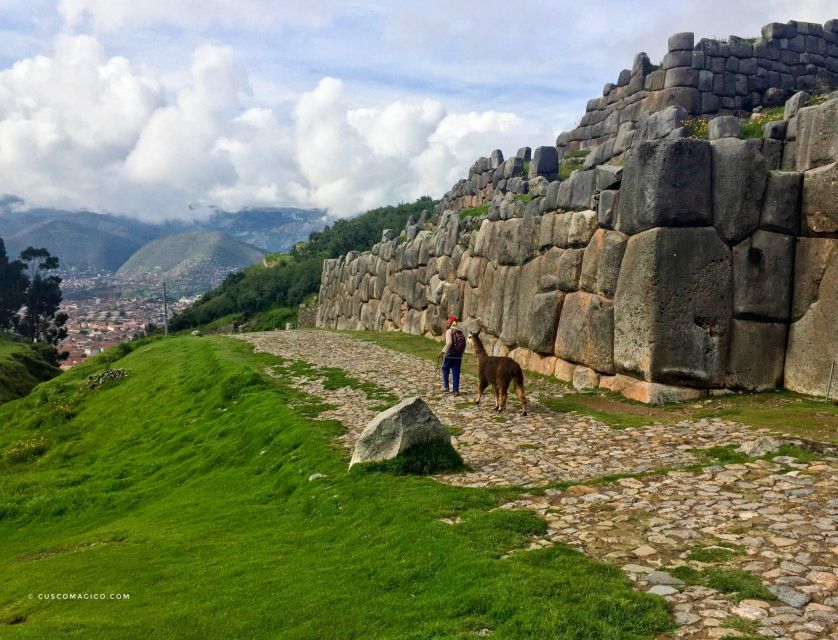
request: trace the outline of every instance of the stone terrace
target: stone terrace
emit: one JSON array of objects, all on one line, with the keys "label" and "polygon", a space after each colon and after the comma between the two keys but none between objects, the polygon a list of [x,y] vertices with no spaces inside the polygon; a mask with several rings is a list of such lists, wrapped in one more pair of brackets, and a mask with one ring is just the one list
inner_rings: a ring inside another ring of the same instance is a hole
[{"label": "stone terrace", "polygon": [[[656,592],[670,601],[680,626],[674,636],[694,639],[735,637],[741,633],[722,625],[731,617],[752,621],[761,636],[799,640],[838,639],[838,459],[828,458],[810,463],[798,463],[793,459],[710,467],[698,472],[672,471],[667,474],[535,492],[503,507],[534,509],[548,521],[548,535],[532,542],[533,548],[562,542],[597,558],[620,565],[640,589]],[[530,415],[522,418],[513,396],[502,423],[493,412],[491,395],[480,408],[464,404],[474,397],[475,380],[464,374],[461,399],[440,393],[434,364],[344,335],[321,332],[276,332],[241,335],[259,350],[321,366],[337,367],[358,378],[385,387],[401,398],[419,394],[447,425],[463,430],[452,441],[474,471],[437,478],[449,484],[478,487],[508,485],[538,487],[569,480],[590,480],[606,475],[685,466],[697,461],[689,450],[729,444],[753,445],[762,436],[744,425],[718,419],[615,430],[584,415],[553,413],[538,403],[539,393],[559,391],[555,386],[532,385]],[[722,543],[736,544],[740,552],[725,564],[756,576],[777,595],[777,601],[746,600],[737,604],[711,588],[685,585],[659,569],[687,564],[701,569],[701,564],[686,558],[690,549]],[[348,430],[343,442],[349,449],[375,412],[365,394],[351,389],[325,390],[319,378],[299,378],[295,384],[336,406],[321,417],[339,419]]]}]

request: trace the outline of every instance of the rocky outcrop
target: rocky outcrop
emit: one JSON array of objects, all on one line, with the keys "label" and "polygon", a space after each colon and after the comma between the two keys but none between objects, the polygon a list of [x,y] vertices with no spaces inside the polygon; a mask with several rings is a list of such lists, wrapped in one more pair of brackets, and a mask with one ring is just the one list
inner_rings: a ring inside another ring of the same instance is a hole
[{"label": "rocky outcrop", "polygon": [[[397,330],[438,337],[449,314],[482,328],[489,351],[514,358],[525,368],[571,382],[583,389],[596,384],[645,402],[685,401],[722,388],[758,390],[780,386],[811,394],[824,393],[830,364],[838,358],[838,125],[838,94],[813,104],[810,95],[800,91],[787,102],[783,120],[765,126],[762,139],[740,140],[728,117],[711,127],[713,140],[689,139],[679,125],[687,110],[673,105],[647,116],[638,128],[618,127],[620,160],[582,165],[564,181],[555,176],[555,155],[543,146],[505,160],[499,151],[477,161],[468,174],[419,225],[411,221],[401,235],[388,234],[366,254],[353,253],[324,263],[317,326],[341,329]],[[699,48],[671,50],[666,74]],[[776,28],[768,40],[787,39],[790,31]],[[828,42],[836,32],[825,30],[819,37]],[[676,40],[679,47],[690,40],[683,33]],[[736,40],[737,51],[754,45]],[[664,83],[662,90],[688,88]]]}]

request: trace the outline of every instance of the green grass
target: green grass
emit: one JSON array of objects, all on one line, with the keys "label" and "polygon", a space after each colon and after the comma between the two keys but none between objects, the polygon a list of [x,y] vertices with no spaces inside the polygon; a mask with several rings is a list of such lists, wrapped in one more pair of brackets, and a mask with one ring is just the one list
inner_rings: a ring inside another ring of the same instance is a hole
[{"label": "green grass", "polygon": [[571,150],[564,153],[563,158],[585,158],[590,153],[591,149],[578,149],[576,150]]},{"label": "green grass", "polygon": [[603,423],[613,428],[618,429],[640,427],[648,425],[656,421],[647,415],[601,409],[591,405],[587,396],[576,394],[569,394],[562,397],[542,397],[540,400],[542,404],[553,411],[562,413],[575,412],[590,416]]},{"label": "green grass", "polygon": [[529,176],[529,173],[530,169],[531,161],[524,161],[522,167],[522,175],[526,180]]},{"label": "green grass", "polygon": [[689,585],[707,586],[728,595],[734,600],[738,601],[744,599],[758,599],[771,601],[776,598],[755,576],[742,570],[732,569],[724,569],[713,567],[701,569],[701,570],[685,566],[677,566],[666,571]]},{"label": "green grass", "polygon": [[353,471],[368,471],[388,473],[395,475],[428,475],[442,473],[464,471],[466,467],[462,458],[450,444],[435,442],[428,442],[414,445],[393,459],[384,461],[359,464],[353,467]]},{"label": "green grass", "polygon": [[742,549],[726,547],[720,545],[701,547],[689,550],[687,558],[691,560],[704,563],[718,563],[725,562],[742,553]]},{"label": "green grass", "polygon": [[475,207],[471,208],[462,210],[458,213],[461,219],[473,218],[487,216],[490,204],[491,203],[487,202]]},{"label": "green grass", "polygon": [[740,120],[740,131],[742,139],[758,139],[763,137],[763,129],[764,123],[759,121],[744,120]]},{"label": "green grass", "polygon": [[561,162],[559,166],[559,177],[563,180],[569,178],[572,173],[577,170],[582,166],[568,163]]},{"label": "green grass", "polygon": [[0,336],[0,403],[7,402],[26,395],[41,382],[52,378],[59,374],[60,370],[49,362],[40,345],[36,345],[8,340]]},{"label": "green grass", "polygon": [[519,194],[515,196],[514,195],[514,199],[520,202],[525,203],[529,203],[533,198],[534,197],[530,194]]},{"label": "green grass", "polygon": [[[98,357],[41,386],[35,394],[0,407],[0,453],[41,437],[45,442],[31,456],[0,461],[0,634],[10,639],[80,638],[158,639],[269,638],[297,639],[392,638],[473,638],[478,629],[491,629],[494,638],[552,638],[580,640],[630,640],[653,637],[675,628],[664,599],[634,591],[622,572],[562,546],[512,553],[545,531],[545,523],[530,512],[496,509],[508,497],[499,490],[454,488],[420,476],[347,472],[348,452],[334,440],[344,430],[337,422],[314,419],[323,404],[262,372],[282,362],[266,354],[254,354],[248,344],[218,336],[169,338],[141,345],[112,363],[128,372],[127,378],[94,390],[83,388],[86,376],[101,372],[107,364]],[[131,599],[116,601],[38,599],[44,593],[128,593]]]},{"label": "green grass", "polygon": [[272,368],[276,375],[283,376],[322,378],[324,389],[333,391],[345,388],[349,388],[362,391],[368,399],[386,408],[398,403],[399,398],[386,388],[371,382],[358,380],[342,369],[330,367],[315,367],[303,361],[284,361]]}]

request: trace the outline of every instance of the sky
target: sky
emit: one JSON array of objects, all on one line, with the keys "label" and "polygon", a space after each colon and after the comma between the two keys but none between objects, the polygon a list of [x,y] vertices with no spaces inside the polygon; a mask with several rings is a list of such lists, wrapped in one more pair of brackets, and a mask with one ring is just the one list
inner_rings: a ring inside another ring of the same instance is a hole
[{"label": "sky", "polygon": [[475,159],[499,147],[507,157],[522,146],[553,145],[557,134],[576,125],[586,104],[643,50],[659,63],[671,33],[690,30],[700,37],[756,36],[764,23],[794,19],[822,23],[838,16],[835,0],[706,0],[701,3],[603,0],[599,2],[462,0],[355,1],[351,0],[0,0],[0,192],[20,196],[28,205],[118,213],[153,221],[197,216],[215,206],[231,211],[251,206],[323,207],[332,217],[345,217],[376,206],[411,201],[422,195],[440,196],[464,176]]}]

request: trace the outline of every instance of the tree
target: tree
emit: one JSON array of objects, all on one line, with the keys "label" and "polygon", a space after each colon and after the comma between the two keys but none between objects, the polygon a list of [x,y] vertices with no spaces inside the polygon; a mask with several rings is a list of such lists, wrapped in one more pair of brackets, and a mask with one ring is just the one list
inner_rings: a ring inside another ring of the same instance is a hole
[{"label": "tree", "polygon": [[67,314],[59,311],[62,295],[60,287],[61,279],[58,275],[49,273],[59,268],[58,258],[53,256],[44,248],[38,249],[29,247],[20,254],[20,260],[25,266],[29,284],[25,291],[23,313],[19,314],[16,321],[16,330],[33,342],[44,342],[55,346],[67,336],[66,322],[68,318]]},{"label": "tree", "polygon": [[21,260],[9,261],[3,241],[0,237],[0,329],[8,329],[13,327],[19,311],[24,302],[25,291],[29,284],[25,271],[27,267]]}]

